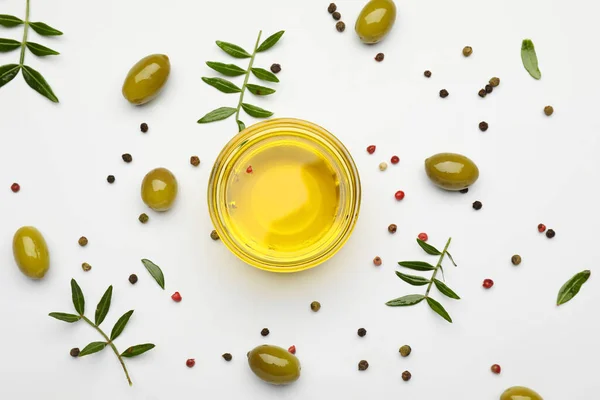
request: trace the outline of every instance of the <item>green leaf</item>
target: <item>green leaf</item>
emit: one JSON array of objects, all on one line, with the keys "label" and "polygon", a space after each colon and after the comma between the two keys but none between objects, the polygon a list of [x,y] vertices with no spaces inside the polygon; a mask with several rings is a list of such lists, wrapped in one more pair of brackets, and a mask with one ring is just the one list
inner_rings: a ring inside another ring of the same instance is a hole
[{"label": "green leaf", "polygon": [[0,87],[4,86],[6,84],[12,80],[17,75],[20,70],[20,65],[16,64],[9,64],[1,66],[0,67]]},{"label": "green leaf", "polygon": [[199,123],[206,123],[223,120],[236,113],[237,109],[229,107],[221,107],[210,112],[197,121]]},{"label": "green leaf", "polygon": [[446,251],[446,254],[449,258],[455,267],[457,267],[457,265],[454,260],[450,253]]},{"label": "green leaf", "polygon": [[434,283],[438,290],[443,294],[453,299],[460,299],[460,297],[451,289],[444,283],[436,279],[434,279]]},{"label": "green leaf", "polygon": [[258,52],[262,52],[267,50],[274,46],[280,39],[284,33],[286,31],[280,31],[265,39],[263,42],[257,49],[256,51]]},{"label": "green leaf", "polygon": [[151,261],[147,259],[142,259],[141,261],[150,274],[156,281],[163,290],[164,290],[164,288],[165,282],[163,273],[159,266],[158,266]]},{"label": "green leaf", "polygon": [[273,115],[273,112],[268,111],[256,106],[245,103],[242,103],[241,105],[244,111],[251,116],[257,118],[267,118]]},{"label": "green leaf", "polygon": [[396,275],[401,279],[406,282],[414,286],[421,286],[429,284],[431,282],[427,279],[419,276],[410,275],[401,273],[401,272],[396,271]]},{"label": "green leaf", "polygon": [[0,14],[0,25],[6,27],[14,27],[20,25],[24,23],[24,21],[14,16],[4,14]]},{"label": "green leaf", "polygon": [[251,56],[249,53],[242,48],[236,45],[227,42],[217,41],[216,42],[217,46],[219,47],[228,54],[236,58],[250,58]]},{"label": "green leaf", "polygon": [[242,75],[246,74],[247,71],[233,64],[227,64],[216,62],[208,61],[210,62],[206,62],[207,66],[218,72],[222,73],[224,75],[233,77]]},{"label": "green leaf", "polygon": [[35,55],[38,56],[59,55],[60,53],[54,50],[39,44],[32,42],[27,42],[26,44],[28,49]]},{"label": "green leaf", "polygon": [[102,323],[106,316],[110,308],[112,295],[112,290],[113,288],[111,284],[108,288],[102,297],[96,308],[95,315],[95,323],[98,327]]},{"label": "green leaf", "polygon": [[429,297],[427,297],[427,302],[431,309],[441,316],[443,318],[452,324],[452,320],[450,316],[439,302]]},{"label": "green leaf", "polygon": [[592,272],[588,270],[583,270],[585,271],[580,272],[575,275],[562,286],[559,291],[557,299],[557,307],[569,301],[578,294],[582,286],[589,278]]},{"label": "green leaf", "polygon": [[50,100],[56,103],[60,102],[53,92],[50,86],[39,72],[28,66],[23,65],[23,76],[26,82],[30,87]]},{"label": "green leaf", "polygon": [[434,255],[441,255],[442,253],[434,247],[419,239],[416,239],[419,245],[427,254]]},{"label": "green leaf", "polygon": [[142,354],[154,348],[156,346],[153,344],[148,344],[143,344],[132,346],[125,350],[121,355],[123,357],[131,358]]},{"label": "green leaf", "polygon": [[421,302],[426,297],[423,295],[416,294],[412,294],[410,295],[402,296],[402,297],[386,302],[386,305],[394,307],[401,306],[410,306],[415,305]]},{"label": "green leaf", "polygon": [[113,341],[122,333],[134,311],[135,310],[130,310],[123,315],[119,319],[115,324],[111,332],[110,339],[112,341]]},{"label": "green leaf", "polygon": [[63,34],[62,32],[42,22],[33,22],[29,24],[34,31],[39,34],[43,36],[58,36]]},{"label": "green leaf", "polygon": [[260,96],[263,96],[272,94],[276,92],[276,90],[266,87],[258,85],[251,84],[247,84],[246,87],[252,94]]},{"label": "green leaf", "polygon": [[72,296],[72,300],[74,305],[75,310],[79,313],[80,317],[84,315],[85,307],[85,301],[84,296],[81,289],[77,283],[73,278],[71,281]]},{"label": "green leaf", "polygon": [[522,43],[521,52],[521,58],[524,66],[528,73],[534,78],[538,80],[541,78],[541,73],[538,66],[538,61],[533,42],[529,39],[524,39]]},{"label": "green leaf", "polygon": [[243,122],[239,120],[236,121],[238,126],[239,132],[243,131],[246,127],[244,123],[245,122]]},{"label": "green leaf", "polygon": [[81,357],[92,354],[98,352],[102,350],[106,347],[107,343],[103,342],[93,342],[84,347],[79,354],[79,357]]},{"label": "green leaf", "polygon": [[54,318],[65,322],[72,323],[79,321],[81,318],[80,316],[72,314],[55,312],[53,312],[49,314],[49,316]]},{"label": "green leaf", "polygon": [[242,91],[238,86],[227,80],[220,78],[214,78],[202,77],[202,80],[209,85],[214,87],[220,91],[226,93],[238,93]]},{"label": "green leaf", "polygon": [[436,270],[434,266],[428,263],[419,261],[402,261],[398,263],[399,265],[407,268],[419,271],[431,271]]},{"label": "green leaf", "polygon": [[20,47],[21,47],[21,42],[19,42],[13,39],[0,38],[0,52],[9,52],[15,50]]},{"label": "green leaf", "polygon": [[266,81],[273,82],[277,83],[280,82],[276,75],[269,71],[261,68],[252,68],[251,70],[254,75],[259,79]]}]

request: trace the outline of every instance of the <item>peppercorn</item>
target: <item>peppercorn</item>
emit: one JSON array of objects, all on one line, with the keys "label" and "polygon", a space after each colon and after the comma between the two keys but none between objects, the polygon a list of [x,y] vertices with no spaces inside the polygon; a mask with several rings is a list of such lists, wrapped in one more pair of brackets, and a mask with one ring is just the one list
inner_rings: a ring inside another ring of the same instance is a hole
[{"label": "peppercorn", "polygon": [[475,201],[472,205],[472,207],[476,210],[480,210],[482,207],[482,203],[479,201]]},{"label": "peppercorn", "polygon": [[390,224],[388,227],[388,229],[389,233],[393,233],[392,234],[396,233],[397,229],[397,225],[395,224]]},{"label": "peppercorn", "polygon": [[328,7],[328,11],[330,14],[334,13],[337,9],[337,7],[335,3],[330,3],[330,5]]},{"label": "peppercorn", "polygon": [[369,365],[369,363],[365,360],[361,360],[358,364],[358,370],[360,371],[364,371],[368,369]]},{"label": "peppercorn", "polygon": [[546,230],[546,226],[544,224],[540,223],[538,226],[538,230],[541,234],[542,233]]},{"label": "peppercorn", "polygon": [[511,260],[512,264],[516,266],[520,264],[522,260],[520,255],[513,255],[511,258]]},{"label": "peppercorn", "polygon": [[488,84],[489,85],[485,85],[485,90],[487,94],[489,94],[493,92],[493,88],[492,86]]},{"label": "peppercorn", "polygon": [[491,288],[494,284],[493,280],[489,279],[484,279],[482,286],[487,289]]},{"label": "peppercorn", "polygon": [[400,160],[398,156],[394,155],[393,157],[392,155],[390,162],[391,160],[391,163],[395,165],[396,164],[398,164]]},{"label": "peppercorn", "polygon": [[499,86],[500,82],[500,79],[496,77],[494,77],[489,80],[489,84],[493,87],[495,87]]},{"label": "peppercorn", "polygon": [[78,348],[72,348],[70,351],[70,355],[73,357],[78,357],[80,353],[80,349]]},{"label": "peppercorn", "polygon": [[486,97],[487,93],[485,89],[481,89],[480,91],[479,89],[478,95],[483,98]]},{"label": "peppercorn", "polygon": [[17,183],[13,183],[11,186],[11,191],[14,193],[16,193],[20,191],[20,185]]},{"label": "peppercorn", "polygon": [[211,239],[215,241],[216,241],[220,239],[219,235],[216,230],[213,230],[210,235]]},{"label": "peppercorn", "polygon": [[189,359],[187,360],[186,361],[186,366],[189,368],[191,368],[195,366],[195,359]]},{"label": "peppercorn", "polygon": [[471,46],[465,46],[462,51],[462,53],[465,57],[469,57],[473,52],[473,50]]},{"label": "peppercorn", "polygon": [[224,353],[222,356],[223,359],[228,362],[232,360],[232,355],[229,353]]},{"label": "peppercorn", "polygon": [[318,312],[320,310],[321,306],[321,304],[317,301],[313,301],[312,303],[311,301],[310,307],[313,312]]},{"label": "peppercorn", "polygon": [[192,165],[196,167],[200,164],[200,160],[198,156],[191,156],[190,159],[191,166]]},{"label": "peppercorn", "polygon": [[140,125],[140,129],[142,133],[146,133],[148,131],[148,127],[147,123],[143,123]]},{"label": "peppercorn", "polygon": [[402,357],[406,357],[410,355],[412,350],[410,346],[408,345],[404,345],[400,347],[399,352]]},{"label": "peppercorn", "polygon": [[280,64],[275,63],[273,64],[272,64],[270,68],[271,72],[275,73],[276,74],[280,72],[281,71],[281,67]]},{"label": "peppercorn", "polygon": [[382,53],[378,53],[375,58],[376,61],[380,62],[384,60],[384,54]]},{"label": "peppercorn", "polygon": [[344,32],[345,28],[345,23],[341,21],[340,21],[336,23],[336,28],[338,32]]},{"label": "peppercorn", "polygon": [[83,264],[82,262],[82,267],[83,271],[87,272],[91,270],[92,269],[91,265],[86,262],[84,262]]},{"label": "peppercorn", "polygon": [[382,264],[382,259],[378,256],[376,256],[373,260],[373,264],[376,266],[381,266]]},{"label": "peppercorn", "polygon": [[490,369],[491,369],[492,372],[496,374],[500,374],[501,370],[501,367],[497,364],[493,364]]},{"label": "peppercorn", "polygon": [[122,158],[124,162],[129,163],[132,161],[132,156],[128,153],[126,153],[122,155]]},{"label": "peppercorn", "polygon": [[405,382],[410,380],[412,376],[410,372],[408,371],[404,371],[402,374],[402,378]]},{"label": "peppercorn", "polygon": [[84,236],[83,236],[79,238],[78,243],[82,248],[88,244],[88,239]]},{"label": "peppercorn", "polygon": [[366,329],[364,328],[359,328],[357,332],[358,336],[360,337],[364,337],[367,333]]},{"label": "peppercorn", "polygon": [[384,171],[386,170],[388,165],[386,164],[388,163],[382,162],[379,165],[379,169],[380,171]]},{"label": "peppercorn", "polygon": [[246,170],[246,173],[250,174],[254,171],[253,170],[252,166],[248,166]]},{"label": "peppercorn", "polygon": [[399,201],[403,200],[405,196],[405,193],[402,191],[397,191],[395,194],[395,199]]},{"label": "peppercorn", "polygon": [[422,241],[427,241],[428,239],[428,235],[425,233],[421,233],[418,235],[418,239]]},{"label": "peppercorn", "polygon": [[483,132],[487,131],[488,127],[489,127],[487,122],[483,121],[479,123],[479,129]]},{"label": "peppercorn", "polygon": [[333,19],[337,21],[341,19],[341,15],[340,13],[336,11],[337,12],[333,12],[332,15]]},{"label": "peppercorn", "polygon": [[138,278],[136,274],[131,274],[128,279],[129,281],[132,285],[137,283],[138,282]]},{"label": "peppercorn", "polygon": [[443,90],[440,90],[439,94],[441,98],[446,98],[449,94],[449,92],[445,89],[441,89]]},{"label": "peppercorn", "polygon": [[428,78],[430,78],[432,75],[431,71],[427,70],[424,71],[424,76]]},{"label": "peppercorn", "polygon": [[552,115],[554,111],[552,106],[547,106],[544,108],[544,112],[546,116],[550,116]]},{"label": "peppercorn", "polygon": [[295,345],[293,345],[288,348],[288,352],[292,354],[296,354],[296,349]]},{"label": "peppercorn", "polygon": [[270,332],[268,328],[263,328],[261,331],[261,335],[264,337],[268,336]]},{"label": "peppercorn", "polygon": [[115,177],[112,175],[108,175],[107,178],[107,182],[111,184],[115,182]]},{"label": "peppercorn", "polygon": [[374,145],[370,145],[367,147],[367,151],[369,154],[373,154],[375,152],[376,148],[376,146]]},{"label": "peppercorn", "polygon": [[553,229],[548,229],[546,232],[546,237],[552,239],[550,238],[554,238],[556,233],[555,232]]},{"label": "peppercorn", "polygon": [[143,213],[139,215],[138,220],[143,224],[147,223],[149,219],[149,216],[145,213]]},{"label": "peppercorn", "polygon": [[459,192],[462,194],[464,194],[468,193],[469,189],[467,188],[463,188],[465,189],[461,189]]},{"label": "peppercorn", "polygon": [[182,298],[181,294],[179,292],[175,292],[171,297],[173,301],[177,302],[181,302]]}]

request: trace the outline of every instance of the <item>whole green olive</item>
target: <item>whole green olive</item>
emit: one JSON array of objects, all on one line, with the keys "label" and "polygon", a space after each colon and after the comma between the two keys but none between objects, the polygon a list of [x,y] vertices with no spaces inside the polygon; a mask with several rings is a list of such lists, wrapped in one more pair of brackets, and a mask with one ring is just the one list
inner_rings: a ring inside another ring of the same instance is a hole
[{"label": "whole green olive", "polygon": [[276,385],[282,385],[289,384],[297,380],[300,376],[301,367],[298,358],[284,349],[280,347],[269,345],[262,345],[255,348],[248,353],[248,362],[251,369],[255,375],[265,382]]},{"label": "whole green olive", "polygon": [[475,183],[479,176],[479,169],[473,161],[462,155],[454,153],[440,153],[430,157],[425,160],[425,169],[428,177],[434,184],[441,188],[452,191],[458,191],[466,188]]},{"label": "whole green olive", "polygon": [[355,25],[355,30],[360,39],[363,43],[372,44],[379,42],[391,31],[396,19],[396,8],[395,3],[391,0],[370,0],[364,7],[359,15]]},{"label": "whole green olive", "polygon": [[17,230],[13,238],[13,253],[16,263],[23,274],[33,279],[39,279],[43,278],[49,268],[50,261],[48,248],[45,240],[41,233],[35,228],[28,225]]},{"label": "whole green olive", "polygon": [[142,199],[147,206],[156,211],[166,211],[171,208],[176,198],[178,191],[178,184],[174,175],[167,168],[157,168],[147,173],[142,182],[141,191],[141,195]]},{"label": "whole green olive", "polygon": [[137,62],[130,70],[124,82],[122,90],[123,96],[131,103],[137,105],[145,104],[155,98],[159,93],[167,81],[170,73],[170,62],[168,56],[160,54],[154,54],[146,57]]},{"label": "whole green olive", "polygon": [[543,400],[541,396],[534,391],[526,387],[516,386],[517,387],[512,387],[508,389],[501,395],[500,400]]}]

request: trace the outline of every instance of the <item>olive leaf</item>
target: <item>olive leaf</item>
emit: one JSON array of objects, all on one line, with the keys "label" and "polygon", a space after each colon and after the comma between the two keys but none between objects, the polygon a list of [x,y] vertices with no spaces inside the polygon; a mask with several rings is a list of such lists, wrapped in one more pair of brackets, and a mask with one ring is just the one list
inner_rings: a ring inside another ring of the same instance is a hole
[{"label": "olive leaf", "polygon": [[407,268],[419,271],[432,271],[436,269],[437,268],[427,262],[415,261],[402,261],[397,263],[399,264],[399,265]]},{"label": "olive leaf", "polygon": [[203,117],[196,122],[201,123],[207,123],[222,120],[227,118],[232,115],[236,113],[237,109],[229,107],[222,107],[212,111],[208,113]]},{"label": "olive leaf", "polygon": [[11,27],[15,27],[24,23],[24,21],[14,16],[4,14],[0,14],[0,25],[6,27],[10,28]]},{"label": "olive leaf", "polygon": [[95,323],[98,327],[102,323],[109,311],[111,303],[112,293],[113,288],[111,284],[108,288],[102,297],[96,308],[95,317]]},{"label": "olive leaf", "polygon": [[21,42],[19,42],[13,39],[0,38],[0,52],[9,52],[15,50],[20,47],[21,47]]},{"label": "olive leaf", "polygon": [[156,281],[163,290],[164,290],[164,288],[165,282],[163,273],[159,266],[158,266],[151,261],[147,259],[142,259],[141,261],[150,274]]},{"label": "olive leaf", "polygon": [[575,275],[564,284],[560,289],[557,298],[557,307],[569,301],[578,294],[583,284],[588,280],[591,275],[591,270],[585,270],[580,272]]},{"label": "olive leaf", "polygon": [[115,324],[111,332],[110,339],[112,341],[113,341],[120,336],[127,324],[130,318],[134,311],[135,310],[130,310],[123,315],[119,319]]},{"label": "olive leaf", "polygon": [[244,111],[251,116],[257,118],[267,118],[273,115],[273,113],[267,110],[265,110],[259,107],[245,103],[242,103],[241,106]]},{"label": "olive leaf", "polygon": [[56,36],[63,35],[63,33],[57,29],[53,28],[46,24],[42,22],[33,22],[28,25],[37,33],[43,36]]},{"label": "olive leaf", "polygon": [[266,87],[258,85],[251,84],[247,84],[246,86],[247,88],[252,94],[260,96],[264,96],[272,94],[276,92],[276,90]]},{"label": "olive leaf", "polygon": [[55,94],[53,92],[50,86],[39,72],[30,67],[26,65],[23,65],[23,76],[27,84],[33,89],[47,98],[53,102],[58,103],[59,101]]},{"label": "olive leaf", "polygon": [[51,312],[53,313],[49,313],[49,316],[62,321],[69,323],[73,323],[78,321],[82,318],[80,316],[72,314],[56,312]]},{"label": "olive leaf", "polygon": [[209,85],[214,87],[224,93],[237,93],[241,92],[241,89],[230,81],[220,78],[214,78],[202,77],[202,80]]},{"label": "olive leaf", "polygon": [[451,323],[452,323],[452,320],[450,316],[441,304],[435,300],[429,297],[426,298],[427,302],[431,309],[434,311],[447,321]]},{"label": "olive leaf", "polygon": [[121,355],[123,357],[131,358],[142,354],[154,348],[155,346],[154,344],[146,343],[148,344],[143,344],[132,346],[125,350]]},{"label": "olive leaf", "polygon": [[239,132],[243,131],[246,127],[244,123],[245,122],[243,122],[239,120],[236,121],[238,125]]},{"label": "olive leaf", "polygon": [[530,75],[534,78],[538,80],[541,78],[541,73],[538,66],[538,61],[535,49],[533,42],[529,39],[525,39],[522,41],[521,52],[521,56],[522,62],[525,68]]},{"label": "olive leaf", "polygon": [[416,294],[412,294],[410,295],[402,296],[402,297],[388,301],[385,305],[395,307],[410,306],[415,305],[421,302],[426,297],[423,295]]},{"label": "olive leaf", "polygon": [[451,289],[444,283],[438,280],[439,279],[434,279],[434,283],[437,289],[443,294],[450,298],[459,300],[461,298]]},{"label": "olive leaf", "polygon": [[83,348],[79,354],[79,357],[81,357],[92,354],[98,352],[102,350],[106,347],[107,343],[103,342],[92,342]]},{"label": "olive leaf", "polygon": [[282,30],[272,35],[266,39],[265,40],[256,50],[256,52],[263,52],[269,49],[275,45],[280,39],[283,35],[285,31]]},{"label": "olive leaf", "polygon": [[419,245],[427,254],[434,255],[441,255],[442,253],[434,247],[419,239],[416,239]]},{"label": "olive leaf", "polygon": [[217,46],[227,53],[228,54],[236,58],[250,58],[251,56],[249,53],[242,48],[236,45],[226,42],[220,41],[216,41]]},{"label": "olive leaf", "polygon": [[429,284],[431,282],[427,279],[419,276],[410,275],[401,273],[401,272],[396,271],[396,275],[401,279],[406,282],[414,286],[421,286]]},{"label": "olive leaf", "polygon": [[0,87],[4,86],[6,84],[12,80],[17,75],[20,70],[21,66],[17,64],[9,64],[1,66],[0,67]]},{"label": "olive leaf", "polygon": [[223,74],[224,75],[233,77],[243,75],[247,73],[247,71],[233,64],[224,64],[224,63],[208,61],[206,65],[214,70]]},{"label": "olive leaf", "polygon": [[32,42],[27,42],[26,45],[27,47],[34,55],[38,56],[59,55],[60,53],[54,50],[39,44]]},{"label": "olive leaf", "polygon": [[255,76],[257,78],[265,81],[277,83],[280,82],[276,75],[269,71],[261,68],[252,68],[251,71]]},{"label": "olive leaf", "polygon": [[84,296],[81,289],[75,280],[71,278],[71,283],[72,299],[75,310],[79,313],[80,316],[83,316],[85,308],[85,301]]}]

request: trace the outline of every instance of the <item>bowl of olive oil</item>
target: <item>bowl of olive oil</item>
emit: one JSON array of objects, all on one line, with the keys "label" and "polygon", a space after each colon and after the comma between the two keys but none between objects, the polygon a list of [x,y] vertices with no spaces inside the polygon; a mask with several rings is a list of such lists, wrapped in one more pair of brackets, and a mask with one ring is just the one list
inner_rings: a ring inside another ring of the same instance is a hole
[{"label": "bowl of olive oil", "polygon": [[233,138],[222,150],[215,163],[209,180],[208,193],[209,212],[216,231],[223,242],[238,258],[250,265],[268,271],[285,273],[301,271],[318,265],[332,257],[348,240],[356,224],[361,202],[361,186],[358,171],[349,152],[336,137],[321,127],[306,121],[294,119],[273,119],[250,126]]}]

